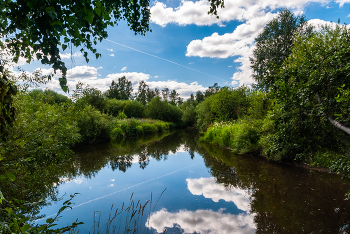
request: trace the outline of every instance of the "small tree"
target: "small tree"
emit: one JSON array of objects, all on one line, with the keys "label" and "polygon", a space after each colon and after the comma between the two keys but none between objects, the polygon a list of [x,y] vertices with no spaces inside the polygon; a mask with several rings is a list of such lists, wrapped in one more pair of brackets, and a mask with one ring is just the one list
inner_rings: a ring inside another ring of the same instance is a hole
[{"label": "small tree", "polygon": [[312,33],[312,27],[308,25],[304,15],[295,16],[290,10],[286,9],[280,12],[278,16],[270,21],[256,39],[256,47],[253,52],[253,57],[250,58],[253,75],[254,80],[258,82],[257,87],[263,89],[268,90],[272,84],[276,81],[274,76],[284,61],[291,53],[291,49],[293,44],[293,40],[296,34],[307,36]]},{"label": "small tree", "polygon": [[131,99],[132,95],[132,85],[131,81],[128,81],[124,75],[123,77],[119,78],[117,83],[114,81],[112,81],[111,85],[106,95],[107,97],[111,99],[113,98],[119,100],[127,100]]}]

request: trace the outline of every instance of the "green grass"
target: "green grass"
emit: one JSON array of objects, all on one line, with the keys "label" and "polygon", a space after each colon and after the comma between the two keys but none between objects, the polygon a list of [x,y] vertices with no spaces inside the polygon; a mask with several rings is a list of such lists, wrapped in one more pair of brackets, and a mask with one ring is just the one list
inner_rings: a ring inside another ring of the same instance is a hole
[{"label": "green grass", "polygon": [[225,147],[233,149],[233,151],[237,153],[242,154],[255,151],[259,149],[259,144],[258,144],[261,134],[262,121],[258,120],[253,120],[248,121],[242,120],[230,122],[223,122],[215,123],[209,127],[204,135],[200,140],[203,141],[216,144]]},{"label": "green grass", "polygon": [[133,118],[129,119],[119,120],[115,122],[115,126],[111,133],[111,138],[114,139],[123,138],[131,136],[139,136],[146,135],[154,133],[163,132],[169,130],[169,129],[174,127],[175,126],[171,123],[158,120],[144,119],[136,119]]}]

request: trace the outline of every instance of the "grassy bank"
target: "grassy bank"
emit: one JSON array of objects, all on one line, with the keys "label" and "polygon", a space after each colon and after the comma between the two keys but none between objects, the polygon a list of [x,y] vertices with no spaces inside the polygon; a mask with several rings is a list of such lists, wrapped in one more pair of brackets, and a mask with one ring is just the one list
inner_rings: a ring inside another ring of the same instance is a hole
[{"label": "grassy bank", "polygon": [[110,135],[112,139],[116,139],[123,138],[131,136],[139,136],[157,133],[166,131],[175,126],[171,123],[158,120],[146,119],[135,119],[131,119],[119,120],[115,122],[116,127],[111,131],[111,135]]},{"label": "grassy bank", "polygon": [[[263,156],[269,160],[278,161],[282,162],[284,160],[275,156],[271,157],[266,153],[266,150],[269,146],[270,135],[266,133],[266,121],[265,123],[261,120],[238,120],[230,122],[217,122],[211,125],[200,139],[200,141],[218,145],[224,147],[229,148],[239,154],[253,153],[257,155]],[[333,151],[324,149],[316,152],[300,154],[296,155],[294,162],[299,163],[303,163],[310,167],[314,167],[329,168],[334,171],[350,171],[350,168],[346,168],[347,162],[345,154],[340,151]]]}]

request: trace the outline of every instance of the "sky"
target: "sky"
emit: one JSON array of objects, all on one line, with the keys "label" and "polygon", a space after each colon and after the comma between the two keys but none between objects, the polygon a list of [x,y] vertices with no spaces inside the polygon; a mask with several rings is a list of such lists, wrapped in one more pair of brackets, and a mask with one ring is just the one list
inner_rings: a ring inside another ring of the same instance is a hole
[{"label": "sky", "polygon": [[[102,91],[106,91],[113,80],[117,81],[120,77],[125,76],[131,82],[136,90],[139,82],[144,79],[151,89],[157,88],[162,89],[166,87],[171,90],[175,89],[184,98],[188,98],[190,94],[198,91],[204,91],[215,83],[221,86],[234,86],[249,85],[253,83],[249,60],[255,47],[255,39],[263,29],[266,24],[277,15],[279,9],[287,7],[296,14],[304,14],[311,24],[317,25],[340,21],[340,23],[350,23],[350,0],[338,0],[334,1],[316,0],[225,0],[225,8],[218,10],[219,20],[214,16],[208,15],[209,5],[207,0],[192,1],[184,0],[152,0],[150,4],[151,12],[150,27],[153,32],[147,32],[145,36],[135,35],[123,20],[116,26],[108,28],[108,38],[96,46],[98,52],[102,54],[101,58],[97,59],[91,54],[89,63],[86,63],[78,48],[74,48],[70,51],[61,51],[63,60],[68,68],[67,77],[70,92],[75,89],[76,82],[80,81]],[[51,74],[52,70],[48,66],[44,66],[38,61],[34,61],[27,65],[24,60],[20,60],[19,65],[25,70],[31,72],[38,68],[42,69],[43,74]],[[61,92],[57,76],[42,87]]]}]

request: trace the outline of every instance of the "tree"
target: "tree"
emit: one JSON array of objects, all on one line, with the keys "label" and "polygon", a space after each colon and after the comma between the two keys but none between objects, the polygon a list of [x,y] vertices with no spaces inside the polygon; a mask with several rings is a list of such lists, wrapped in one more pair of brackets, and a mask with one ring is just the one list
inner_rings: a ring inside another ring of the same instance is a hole
[{"label": "tree", "polygon": [[170,95],[169,93],[170,104],[175,105],[176,105],[176,102],[178,98],[180,95],[180,94],[175,91],[177,90],[172,90],[174,91],[171,91]]},{"label": "tree", "polygon": [[118,83],[117,83],[114,81],[112,81],[111,85],[106,95],[107,95],[107,97],[111,99],[113,98],[119,100],[129,100],[132,96],[132,85],[131,81],[128,81],[124,75],[123,77],[119,78],[118,79]]},{"label": "tree", "polygon": [[274,76],[286,58],[291,54],[291,50],[293,43],[293,39],[296,34],[305,36],[306,37],[312,33],[312,27],[308,25],[304,15],[295,16],[290,10],[286,9],[281,11],[277,17],[270,21],[256,39],[256,47],[253,52],[253,57],[250,58],[253,75],[254,80],[258,82],[257,87],[263,89],[268,90],[275,81]]},{"label": "tree", "polygon": [[148,86],[145,81],[144,82],[143,80],[139,82],[139,84],[137,96],[136,100],[140,102],[141,104],[146,105],[147,101],[147,93],[149,89]]},{"label": "tree", "polygon": [[135,2],[124,0],[120,1],[104,0],[100,1],[64,0],[53,1],[39,0],[17,1],[9,1],[1,0],[0,9],[0,25],[2,25],[0,32],[0,37],[5,39],[5,42],[0,41],[0,45],[3,50],[6,46],[14,56],[14,61],[17,62],[20,56],[25,57],[29,63],[33,58],[41,59],[41,63],[51,65],[55,70],[61,70],[64,77],[60,79],[60,83],[63,90],[67,90],[65,77],[67,69],[61,59],[59,52],[60,47],[64,50],[70,46],[81,47],[81,51],[88,63],[88,51],[93,53],[97,58],[101,56],[94,47],[98,42],[108,37],[107,31],[107,27],[116,25],[118,21],[122,19],[126,20],[132,31],[144,35],[149,29],[149,20],[150,16],[149,1],[143,1]]},{"label": "tree", "polygon": [[207,90],[205,92],[205,98],[206,98],[216,93],[220,90],[221,87],[216,83],[215,82],[213,86],[209,86]]},{"label": "tree", "polygon": [[168,100],[169,94],[169,90],[170,92],[169,88],[165,88],[161,91],[162,93],[163,100]]},{"label": "tree", "polygon": [[273,87],[274,96],[283,104],[286,111],[299,110],[299,113],[314,118],[322,118],[326,119],[335,127],[350,135],[350,119],[348,113],[350,104],[348,95],[350,92],[350,68],[349,64],[350,56],[350,30],[345,26],[338,26],[334,29],[327,26],[323,28],[320,32],[315,33],[310,38],[305,41],[302,37],[297,37],[294,43],[291,56],[287,58],[276,76],[276,83]]},{"label": "tree", "polygon": [[201,91],[197,91],[196,94],[196,96],[195,97],[197,102],[199,103],[203,101],[204,101],[205,97],[203,93]]}]

